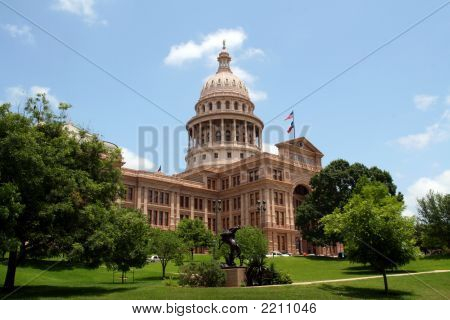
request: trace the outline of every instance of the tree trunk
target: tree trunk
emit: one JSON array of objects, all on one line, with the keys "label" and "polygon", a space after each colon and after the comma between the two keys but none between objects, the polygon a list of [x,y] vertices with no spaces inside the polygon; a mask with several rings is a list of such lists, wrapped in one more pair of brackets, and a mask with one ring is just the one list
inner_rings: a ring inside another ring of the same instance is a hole
[{"label": "tree trunk", "polygon": [[194,248],[191,248],[191,259],[193,262],[194,256]]},{"label": "tree trunk", "polygon": [[388,292],[388,285],[386,271],[387,270],[383,269],[383,276],[384,280],[385,294],[389,293]]},{"label": "tree trunk", "polygon": [[122,283],[123,285],[124,281],[124,271],[122,271],[122,277],[121,275]]},{"label": "tree trunk", "polygon": [[21,264],[25,261],[26,253],[26,247],[25,242],[22,242],[20,246],[19,252],[17,260],[17,265]]},{"label": "tree trunk", "polygon": [[12,290],[14,287],[15,277],[17,265],[17,250],[13,251],[10,251],[9,254],[8,265],[6,277],[5,276],[4,288],[8,290]]},{"label": "tree trunk", "polygon": [[162,264],[162,279],[164,280],[165,279],[165,275],[166,265],[164,264]]}]

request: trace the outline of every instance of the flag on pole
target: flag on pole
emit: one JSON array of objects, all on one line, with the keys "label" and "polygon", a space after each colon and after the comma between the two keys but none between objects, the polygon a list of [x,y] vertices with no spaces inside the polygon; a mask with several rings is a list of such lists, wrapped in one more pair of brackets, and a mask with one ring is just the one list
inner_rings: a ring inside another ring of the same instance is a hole
[{"label": "flag on pole", "polygon": [[285,119],[285,120],[294,119],[294,111],[292,111]]},{"label": "flag on pole", "polygon": [[157,171],[157,172],[161,172],[161,165],[160,165]]},{"label": "flag on pole", "polygon": [[287,133],[289,133],[294,129],[295,125],[294,126],[294,121],[292,121],[290,126],[287,131]]}]

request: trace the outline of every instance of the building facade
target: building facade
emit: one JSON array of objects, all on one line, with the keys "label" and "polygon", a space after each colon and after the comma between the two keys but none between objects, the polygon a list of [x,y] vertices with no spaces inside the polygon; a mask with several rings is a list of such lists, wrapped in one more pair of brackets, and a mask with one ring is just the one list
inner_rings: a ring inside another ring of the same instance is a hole
[{"label": "building facade", "polygon": [[148,172],[122,168],[123,180],[127,190],[126,197],[122,200],[124,206],[140,209],[147,218],[149,225],[163,229],[174,230],[181,219],[200,219],[213,233],[235,226],[254,226],[263,230],[269,242],[269,249],[294,253],[309,253],[336,254],[336,247],[323,249],[319,252],[305,241],[301,239],[301,234],[295,227],[295,209],[310,191],[309,181],[312,176],[321,170],[321,159],[323,155],[311,142],[302,137],[277,144],[278,155],[262,152],[262,133],[265,125],[255,114],[255,106],[243,81],[233,74],[230,65],[231,57],[224,46],[218,57],[219,66],[216,73],[207,79],[201,90],[200,98],[195,105],[195,115],[187,123],[186,128],[188,132],[188,151],[186,157],[186,171],[170,176],[160,172]]}]

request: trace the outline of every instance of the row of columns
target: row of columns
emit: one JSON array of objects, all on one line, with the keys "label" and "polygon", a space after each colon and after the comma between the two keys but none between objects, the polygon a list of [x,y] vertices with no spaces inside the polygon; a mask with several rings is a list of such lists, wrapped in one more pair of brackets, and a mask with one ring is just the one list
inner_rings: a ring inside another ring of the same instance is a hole
[{"label": "row of columns", "polygon": [[[245,138],[245,143],[249,145],[248,124],[252,124],[252,134],[253,144],[260,148],[262,147],[262,138],[261,140],[262,132],[261,127],[260,127],[249,121],[232,119],[233,123],[231,133],[231,137],[230,142],[234,143],[240,141],[236,141],[237,133],[237,121],[244,121],[244,126],[243,124],[244,130],[243,135]],[[203,134],[202,129],[202,121],[189,129],[189,148],[198,146],[202,144],[202,138]],[[209,130],[209,140],[207,141],[209,146],[216,142],[215,140],[216,138],[215,133],[213,130],[213,120],[208,120],[209,124],[205,127]],[[225,131],[225,119],[221,118],[220,121],[220,143],[222,144],[226,142]]]}]

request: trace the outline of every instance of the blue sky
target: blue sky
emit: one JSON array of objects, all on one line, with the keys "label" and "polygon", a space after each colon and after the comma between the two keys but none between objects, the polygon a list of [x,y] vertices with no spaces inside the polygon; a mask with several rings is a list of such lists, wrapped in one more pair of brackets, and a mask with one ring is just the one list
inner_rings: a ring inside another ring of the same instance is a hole
[{"label": "blue sky", "polygon": [[[225,2],[161,1],[157,2],[102,0],[52,0],[42,1],[0,0],[0,101],[10,101],[19,109],[26,95],[44,91],[50,96],[52,102],[67,101],[74,106],[69,115],[73,122],[100,134],[105,139],[123,147],[129,166],[136,167],[140,165],[150,169],[162,165],[165,172],[180,171],[184,165],[184,150],[187,140],[183,125],[194,113],[194,106],[205,78],[216,71],[214,59],[221,47],[222,38],[226,38],[232,59],[232,69],[246,81],[256,105],[256,114],[264,120],[267,128],[285,130],[287,124],[283,119],[290,111],[293,104],[445,3],[447,1],[295,1]],[[450,192],[450,4],[431,17],[391,43],[295,107],[297,133],[304,124],[310,127],[306,137],[325,154],[324,165],[338,158],[380,167],[391,172],[400,190],[405,194],[410,213],[414,211],[414,199],[431,188],[443,192]],[[155,143],[155,152],[147,152],[139,143],[139,127],[146,132],[145,137]],[[97,65],[94,66],[41,30],[39,26]],[[268,147],[282,139],[271,134],[265,142]],[[5,3],[35,23],[30,22],[6,7]],[[121,83],[101,71],[99,67],[113,74]],[[272,119],[286,109],[282,116]],[[157,109],[149,100],[161,107]]]}]

